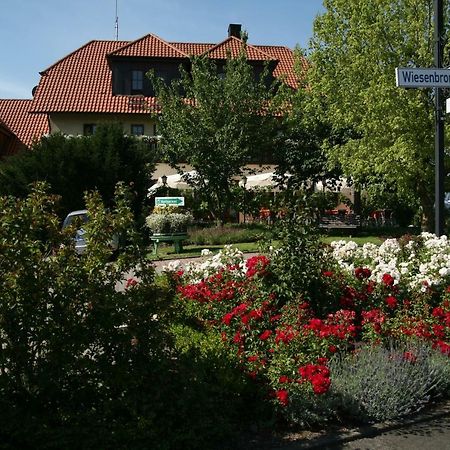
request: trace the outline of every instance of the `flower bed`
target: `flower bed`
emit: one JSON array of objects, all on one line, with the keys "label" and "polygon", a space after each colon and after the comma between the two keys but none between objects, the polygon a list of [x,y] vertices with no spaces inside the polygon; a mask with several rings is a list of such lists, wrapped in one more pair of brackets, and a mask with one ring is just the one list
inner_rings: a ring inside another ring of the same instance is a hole
[{"label": "flower bed", "polygon": [[[407,346],[406,350],[392,350],[390,358],[400,354],[410,364],[420,364],[429,368],[431,359],[445,354],[445,359],[439,359],[437,372],[450,374],[450,289],[446,269],[450,248],[445,237],[438,239],[426,233],[416,239],[388,240],[378,248],[367,244],[360,249],[356,244],[339,242],[332,245],[328,254],[327,264],[319,278],[318,290],[293,298],[283,297],[277,288],[278,279],[275,272],[277,253],[273,252],[269,257],[261,255],[244,261],[243,255],[231,247],[199,264],[187,265],[184,271],[178,271],[175,264],[168,268],[177,282],[179,297],[187,312],[206,328],[216,330],[222,337],[224,345],[234,349],[243,371],[257,383],[266,389],[274,404],[292,422],[322,421],[328,416],[336,417],[339,413],[339,382],[334,389],[332,368],[336,358],[346,355],[357,358],[355,350],[366,344],[375,345],[396,342],[396,349]],[[441,393],[446,382],[440,374],[432,390],[433,395]],[[422,345],[429,345],[432,356],[422,359],[418,357]],[[360,408],[366,412],[369,420],[379,417],[369,412],[380,410],[363,404]],[[413,404],[418,408],[430,395],[428,391]],[[398,407],[398,415],[404,414],[407,408]],[[386,379],[386,384],[398,382]]]}]

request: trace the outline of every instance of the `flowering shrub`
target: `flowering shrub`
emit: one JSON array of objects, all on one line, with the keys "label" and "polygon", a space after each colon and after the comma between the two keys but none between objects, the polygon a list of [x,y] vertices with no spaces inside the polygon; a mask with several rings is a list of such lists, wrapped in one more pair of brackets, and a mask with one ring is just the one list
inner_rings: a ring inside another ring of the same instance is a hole
[{"label": "flowering shrub", "polygon": [[425,232],[416,237],[407,236],[399,240],[393,239],[387,239],[379,246],[369,243],[359,246],[351,241],[336,241],[331,244],[331,254],[342,269],[352,272],[360,266],[371,270],[370,280],[381,282],[384,275],[389,273],[393,278],[393,283],[397,284],[401,281],[408,289],[425,291],[430,288],[441,289],[450,283],[450,242],[445,234],[439,238],[433,234]]},{"label": "flowering shrub", "polygon": [[175,205],[164,205],[162,206],[156,206],[151,214],[146,218],[146,224],[152,233],[173,233],[186,232],[188,225],[193,222],[193,217],[191,213],[187,211],[183,211]]},{"label": "flowering shrub", "polygon": [[[187,265],[185,272],[172,269],[177,282],[180,299],[203,326],[217,331],[222,337],[224,344],[235,351],[236,356],[246,374],[266,388],[274,403],[293,421],[323,420],[327,402],[335,401],[329,392],[333,384],[333,373],[328,363],[335,353],[346,354],[362,342],[387,345],[390,341],[409,342],[417,340],[430,343],[433,350],[445,356],[450,354],[450,287],[445,287],[445,276],[438,280],[438,275],[423,289],[423,284],[417,284],[417,275],[406,276],[397,267],[406,257],[411,267],[421,267],[409,251],[415,249],[414,255],[424,260],[438,261],[429,254],[445,248],[445,239],[436,240],[424,234],[417,241],[405,240],[399,243],[389,240],[377,251],[369,245],[360,250],[352,244],[337,243],[332,246],[327,258],[320,255],[323,266],[313,285],[301,280],[302,289],[296,297],[291,290],[286,297],[280,289],[280,264],[276,253],[281,253],[283,260],[294,260],[284,252],[277,252],[268,257],[261,255],[245,261],[241,253],[229,247],[198,265]],[[414,359],[413,351],[407,358]],[[449,365],[450,358],[444,358]]]}]

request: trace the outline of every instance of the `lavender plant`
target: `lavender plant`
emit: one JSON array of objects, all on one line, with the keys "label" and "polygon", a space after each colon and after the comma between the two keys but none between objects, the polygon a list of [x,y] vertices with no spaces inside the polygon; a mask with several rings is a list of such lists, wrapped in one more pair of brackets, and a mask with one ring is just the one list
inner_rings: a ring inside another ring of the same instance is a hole
[{"label": "lavender plant", "polygon": [[433,398],[445,393],[449,384],[450,359],[434,350],[425,343],[417,341],[408,344],[392,343],[389,348],[378,346],[365,346],[356,350],[351,354],[338,354],[330,360],[330,369],[332,376],[332,384],[331,393],[339,399],[341,411],[364,422],[391,420],[413,413],[421,409]]}]

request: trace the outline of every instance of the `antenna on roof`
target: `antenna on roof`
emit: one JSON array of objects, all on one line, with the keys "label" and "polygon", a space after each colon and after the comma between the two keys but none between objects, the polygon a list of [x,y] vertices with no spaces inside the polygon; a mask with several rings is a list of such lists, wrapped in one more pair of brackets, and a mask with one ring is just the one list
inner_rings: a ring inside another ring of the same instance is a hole
[{"label": "antenna on roof", "polygon": [[117,42],[118,40],[119,34],[119,30],[118,13],[118,0],[116,0],[115,3],[115,38]]}]

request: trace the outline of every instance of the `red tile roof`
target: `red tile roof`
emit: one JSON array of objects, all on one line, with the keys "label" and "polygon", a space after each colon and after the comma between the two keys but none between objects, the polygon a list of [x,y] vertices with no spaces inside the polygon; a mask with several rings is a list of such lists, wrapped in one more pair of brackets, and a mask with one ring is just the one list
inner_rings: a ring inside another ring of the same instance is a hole
[{"label": "red tile roof", "polygon": [[184,53],[190,56],[197,56],[202,54],[209,50],[213,47],[215,46],[215,44],[205,43],[172,43],[170,44]]},{"label": "red tile roof", "polygon": [[[58,112],[127,113],[156,112],[156,102],[154,97],[119,95],[112,95],[112,74],[107,57],[157,57],[186,58],[190,55],[199,55],[209,52],[208,56],[219,59],[227,57],[227,50],[234,56],[238,54],[243,42],[233,36],[218,45],[202,43],[167,43],[152,33],[132,42],[122,41],[91,41],[41,72],[41,79],[32,102],[32,111],[42,113]],[[295,76],[292,71],[293,63],[292,51],[285,47],[261,46],[247,45],[247,57],[252,60],[279,60],[274,73],[276,77],[287,73],[287,83],[296,88]]]},{"label": "red tile roof", "polygon": [[176,47],[168,43],[157,36],[152,34],[149,34],[120,48],[110,53],[108,56],[123,56],[146,57],[171,58],[187,58],[189,55],[176,48]]},{"label": "red tile roof", "polygon": [[248,44],[244,47],[243,41],[235,37],[231,36],[224,41],[220,43],[208,50],[205,54],[206,55],[213,59],[227,59],[229,54],[232,58],[238,57],[241,52],[244,49],[247,59],[251,61],[264,61],[273,59],[272,56],[254,46]]},{"label": "red tile roof", "polygon": [[[257,45],[256,48],[270,55],[275,59],[279,61],[273,73],[276,78],[284,78],[287,84],[297,89],[298,85],[297,77],[295,73],[294,66],[295,62],[294,55],[291,49],[283,46],[265,46]],[[302,61],[302,66],[306,68],[306,61]]]},{"label": "red tile roof", "polygon": [[28,147],[30,147],[34,139],[38,139],[43,135],[49,133],[49,124],[46,114],[36,114],[30,113],[32,100],[20,100],[0,99],[0,119],[7,127],[22,143]]}]

